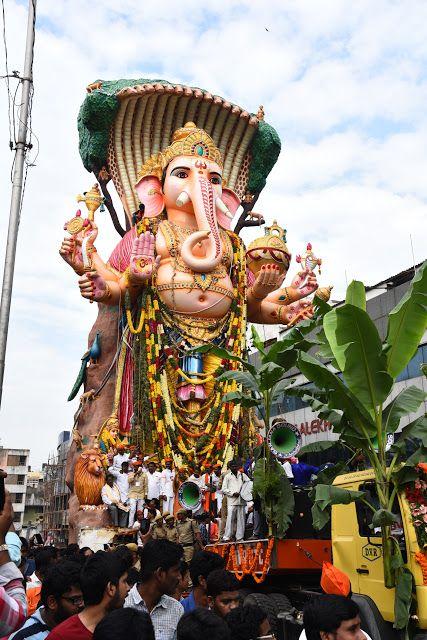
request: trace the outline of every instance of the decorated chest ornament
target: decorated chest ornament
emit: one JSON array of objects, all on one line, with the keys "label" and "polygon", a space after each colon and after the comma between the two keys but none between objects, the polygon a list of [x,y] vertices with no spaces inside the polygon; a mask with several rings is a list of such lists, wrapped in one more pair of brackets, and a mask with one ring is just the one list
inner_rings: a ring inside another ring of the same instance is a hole
[{"label": "decorated chest ornament", "polygon": [[319,274],[321,274],[321,269],[322,259],[315,256],[313,252],[311,243],[308,243],[306,247],[306,252],[301,255],[297,255],[296,261],[301,264],[304,269],[312,271],[318,266],[319,270]]},{"label": "decorated chest ornament", "polygon": [[193,156],[199,158],[201,162],[207,159],[212,161],[219,165],[222,170],[223,164],[221,154],[211,137],[204,130],[197,127],[194,122],[187,122],[184,126],[175,131],[173,137],[172,142],[167,148],[160,152],[149,157],[140,170],[138,178],[140,179],[149,175],[154,175],[161,181],[163,171],[173,159],[179,156]]},{"label": "decorated chest ornament", "polygon": [[285,275],[290,265],[291,256],[286,244],[286,230],[279,226],[275,220],[271,226],[265,228],[265,235],[258,238],[250,243],[246,255],[248,269],[256,276],[260,270],[264,265],[275,265],[279,266],[280,272]]}]

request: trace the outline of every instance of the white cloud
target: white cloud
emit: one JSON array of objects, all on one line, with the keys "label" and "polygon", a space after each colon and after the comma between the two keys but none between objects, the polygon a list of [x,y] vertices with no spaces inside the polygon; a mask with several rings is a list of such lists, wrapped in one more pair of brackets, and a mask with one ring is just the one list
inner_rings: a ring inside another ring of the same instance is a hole
[{"label": "white cloud", "polygon": [[[2,411],[2,442],[9,446],[31,446],[33,463],[39,466],[55,446],[58,431],[71,426],[76,405],[65,401],[76,375],[97,308],[80,300],[74,276],[57,255],[64,221],[72,217],[77,207],[75,196],[94,182],[83,168],[78,153],[76,118],[87,84],[97,78],[158,77],[204,87],[254,111],[264,103],[268,121],[277,128],[285,145],[257,207],[269,221],[276,217],[288,230],[288,243],[295,257],[309,240],[324,262],[322,283],[335,283],[334,297],[343,296],[346,280],[356,277],[372,284],[412,264],[409,237],[412,233],[417,262],[424,257],[426,222],[426,101],[427,7],[424,2],[384,0],[352,3],[330,0],[315,4],[309,0],[269,0],[230,0],[141,3],[133,0],[114,1],[48,0],[38,5],[38,28],[35,47],[33,127],[41,141],[37,166],[29,172],[19,239]],[[17,0],[5,0],[10,69],[23,69],[27,8]],[[4,86],[0,92],[0,157],[5,177],[9,163],[6,96]],[[98,250],[106,258],[118,239],[107,216],[99,216]],[[4,213],[0,218],[1,238],[6,238],[10,183],[0,182],[0,195]],[[248,240],[260,232],[252,230],[245,235]]]}]

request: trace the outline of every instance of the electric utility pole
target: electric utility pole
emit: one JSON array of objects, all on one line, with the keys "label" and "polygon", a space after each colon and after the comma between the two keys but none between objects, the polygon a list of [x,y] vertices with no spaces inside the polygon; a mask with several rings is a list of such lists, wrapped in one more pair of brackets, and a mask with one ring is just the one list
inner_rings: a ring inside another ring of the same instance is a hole
[{"label": "electric utility pole", "polygon": [[22,84],[21,103],[19,114],[19,124],[18,135],[15,148],[15,152],[10,209],[9,225],[4,265],[4,269],[0,311],[0,407],[2,398],[6,351],[8,332],[16,250],[18,232],[20,219],[23,183],[23,174],[25,157],[28,149],[27,138],[28,131],[27,126],[31,89],[33,81],[32,76],[34,40],[35,36],[35,22],[36,0],[29,0],[29,4],[26,43],[25,58],[23,76],[21,80]]}]

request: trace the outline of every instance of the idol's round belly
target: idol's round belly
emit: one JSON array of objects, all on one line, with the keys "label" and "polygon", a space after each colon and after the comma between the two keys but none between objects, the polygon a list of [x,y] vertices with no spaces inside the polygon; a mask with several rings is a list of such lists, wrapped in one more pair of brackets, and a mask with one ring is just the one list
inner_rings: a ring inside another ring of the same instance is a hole
[{"label": "idol's round belly", "polygon": [[[212,318],[221,318],[225,316],[230,308],[232,301],[233,286],[228,275],[211,284],[211,288],[194,288],[194,277],[192,273],[174,272],[168,264],[158,270],[156,282],[160,299],[172,312],[183,313],[197,317]],[[209,279],[209,274],[206,274],[206,283]],[[220,290],[211,290],[219,286]]]}]

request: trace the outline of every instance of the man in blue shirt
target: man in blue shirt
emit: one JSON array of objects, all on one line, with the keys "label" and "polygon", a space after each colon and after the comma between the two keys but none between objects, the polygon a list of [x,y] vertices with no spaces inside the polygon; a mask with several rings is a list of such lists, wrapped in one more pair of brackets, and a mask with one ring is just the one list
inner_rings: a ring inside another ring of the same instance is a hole
[{"label": "man in blue shirt", "polygon": [[297,462],[291,463],[292,472],[294,477],[293,482],[294,486],[305,486],[309,484],[311,480],[311,476],[317,474],[319,471],[319,467],[318,467],[301,462],[299,462],[297,458],[293,459]]},{"label": "man in blue shirt", "polygon": [[184,608],[184,612],[188,613],[199,607],[208,608],[207,583],[207,577],[213,570],[225,568],[225,560],[218,554],[207,551],[198,551],[193,557],[189,564],[189,570],[193,588],[188,597],[180,601]]}]

